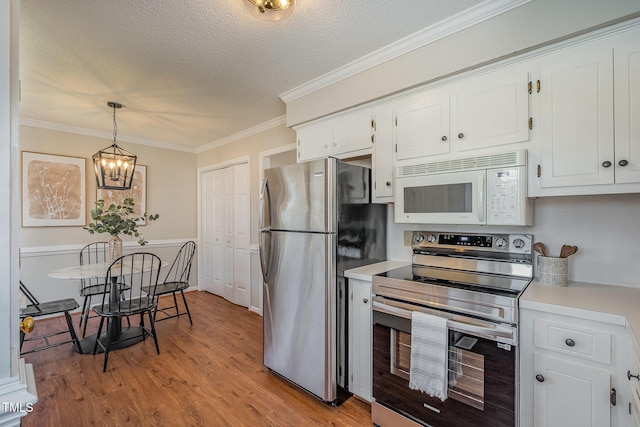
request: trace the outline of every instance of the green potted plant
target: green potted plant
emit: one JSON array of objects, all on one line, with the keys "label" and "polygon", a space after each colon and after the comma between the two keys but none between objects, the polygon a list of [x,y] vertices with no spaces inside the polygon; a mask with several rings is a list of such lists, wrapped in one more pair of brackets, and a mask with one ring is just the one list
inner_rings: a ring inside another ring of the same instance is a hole
[{"label": "green potted plant", "polygon": [[138,244],[145,245],[147,242],[138,230],[139,223],[137,222],[145,219],[154,220],[158,219],[159,215],[147,215],[145,212],[141,217],[134,216],[134,208],[135,204],[132,198],[125,198],[121,205],[112,204],[107,208],[104,207],[104,200],[101,199],[96,202],[96,208],[91,211],[91,218],[94,222],[89,223],[87,227],[83,227],[91,234],[98,233],[106,233],[110,234],[109,244],[108,261],[110,262],[122,255],[122,241],[119,237],[120,233],[138,238]]}]

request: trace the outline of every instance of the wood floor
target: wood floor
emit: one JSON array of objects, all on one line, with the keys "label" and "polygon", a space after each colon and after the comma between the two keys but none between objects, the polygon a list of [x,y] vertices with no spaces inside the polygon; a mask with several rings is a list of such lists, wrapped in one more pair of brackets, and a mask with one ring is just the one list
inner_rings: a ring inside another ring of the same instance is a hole
[{"label": "wood floor", "polygon": [[[136,345],[110,353],[107,373],[102,372],[103,355],[81,355],[73,352],[69,344],[24,356],[27,363],[33,363],[39,399],[32,412],[23,418],[23,426],[172,426],[360,426],[371,425],[369,405],[353,397],[338,407],[327,405],[270,372],[262,363],[262,318],[209,293],[193,291],[186,294],[195,323],[191,327],[186,316],[156,323],[161,355],[156,354],[152,338]],[[37,321],[35,333],[64,326],[64,317]],[[97,322],[90,320],[87,335],[97,330]],[[78,315],[73,315],[77,330]]]}]

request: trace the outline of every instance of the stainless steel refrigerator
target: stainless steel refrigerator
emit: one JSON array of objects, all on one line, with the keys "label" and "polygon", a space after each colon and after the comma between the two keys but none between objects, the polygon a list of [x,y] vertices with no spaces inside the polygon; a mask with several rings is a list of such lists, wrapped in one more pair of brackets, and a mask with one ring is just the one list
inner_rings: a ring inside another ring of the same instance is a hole
[{"label": "stainless steel refrigerator", "polygon": [[265,170],[265,178],[260,198],[260,254],[264,285],[263,301],[264,343],[264,363],[268,368],[327,402],[340,403],[338,391],[348,390],[347,353],[347,291],[343,274],[345,270],[386,259],[386,205],[370,204],[370,169],[329,158],[320,160]]}]

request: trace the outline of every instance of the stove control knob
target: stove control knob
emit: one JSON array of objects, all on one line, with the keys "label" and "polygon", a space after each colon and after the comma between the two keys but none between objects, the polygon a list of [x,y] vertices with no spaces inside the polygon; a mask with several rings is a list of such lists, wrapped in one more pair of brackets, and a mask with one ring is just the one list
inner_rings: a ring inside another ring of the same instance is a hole
[{"label": "stove control knob", "polygon": [[423,235],[419,233],[414,236],[414,240],[418,243],[420,243],[424,240],[424,236]]},{"label": "stove control knob", "polygon": [[428,234],[427,241],[430,243],[435,243],[436,241],[436,236],[432,234],[430,234],[429,236]]},{"label": "stove control knob", "polygon": [[524,247],[525,245],[525,243],[523,239],[518,238],[513,241],[514,248],[520,249]]},{"label": "stove control knob", "polygon": [[508,244],[507,240],[501,237],[498,237],[495,241],[495,245],[499,248],[506,248]]}]

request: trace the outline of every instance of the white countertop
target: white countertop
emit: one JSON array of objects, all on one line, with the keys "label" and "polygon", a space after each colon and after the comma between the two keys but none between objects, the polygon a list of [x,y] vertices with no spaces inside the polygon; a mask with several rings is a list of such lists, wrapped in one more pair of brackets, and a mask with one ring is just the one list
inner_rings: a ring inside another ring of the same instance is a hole
[{"label": "white countertop", "polygon": [[411,262],[397,261],[385,261],[367,265],[344,271],[344,276],[348,278],[357,279],[367,281],[371,281],[373,275],[381,273],[406,266],[411,264]]},{"label": "white countertop", "polygon": [[520,299],[520,308],[548,311],[553,313],[578,317],[597,321],[626,326],[630,328],[635,338],[636,343],[640,343],[640,289],[636,288],[596,284],[581,282],[569,282],[567,287],[555,287],[543,285],[535,278],[522,295]]}]

